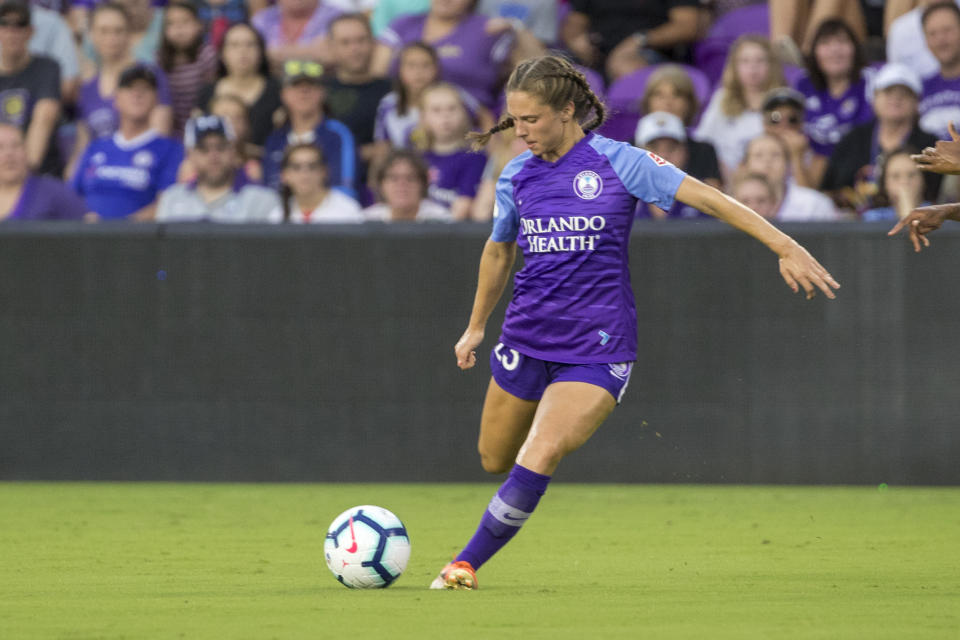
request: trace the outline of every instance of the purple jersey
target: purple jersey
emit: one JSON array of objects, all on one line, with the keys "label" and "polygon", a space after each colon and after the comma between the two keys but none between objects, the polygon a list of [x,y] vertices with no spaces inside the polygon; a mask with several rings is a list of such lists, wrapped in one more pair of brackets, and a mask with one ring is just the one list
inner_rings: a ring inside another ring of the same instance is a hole
[{"label": "purple jersey", "polygon": [[[114,106],[114,95],[102,96],[99,89],[99,74],[81,85],[78,100],[79,119],[86,125],[92,138],[101,138],[113,135],[117,131],[119,117]],[[157,65],[148,65],[157,78],[157,103],[161,105],[170,105],[171,101],[169,83],[165,73]]]},{"label": "purple jersey", "polygon": [[[483,105],[492,109],[496,104],[496,92],[502,66],[509,55],[513,44],[513,34],[509,31],[500,34],[488,35],[485,29],[487,17],[477,14],[470,14],[462,19],[458,25],[445,37],[429,44],[436,50],[439,60],[441,78],[466,90]],[[402,46],[422,40],[427,14],[400,16],[379,36],[383,42],[397,53]],[[395,55],[391,74],[395,76],[397,60]]]},{"label": "purple jersey", "polygon": [[32,175],[27,177],[17,201],[8,217],[9,220],[76,220],[81,219],[87,210],[82,200],[60,180],[49,176],[36,176]]},{"label": "purple jersey", "polygon": [[828,90],[818,91],[808,77],[804,75],[797,84],[797,89],[806,96],[805,107],[805,132],[810,140],[813,151],[818,154],[829,157],[838,141],[855,126],[870,121],[873,117],[873,112],[866,93],[866,81],[862,78],[839,97],[833,97]]},{"label": "purple jersey", "polygon": [[284,32],[280,8],[276,5],[267,7],[256,13],[250,22],[262,36],[268,49],[273,49],[288,44],[307,44],[316,39],[327,35],[330,22],[341,14],[341,10],[319,2],[316,9],[295,41],[290,43]]},{"label": "purple jersey", "polygon": [[636,313],[628,265],[628,244],[638,198],[668,211],[673,205],[675,193],[686,174],[653,153],[590,132],[556,162],[548,162],[526,151],[507,163],[497,182],[492,241],[517,242],[524,254],[524,266],[514,279],[514,295],[507,310],[500,341],[521,353],[547,361],[576,364],[629,362],[636,360],[637,336]]},{"label": "purple jersey", "polygon": [[923,130],[941,139],[950,139],[948,123],[952,122],[960,127],[960,78],[946,79],[939,73],[924,80],[922,97],[919,104],[919,124]]},{"label": "purple jersey", "polygon": [[449,208],[458,197],[464,196],[473,198],[476,194],[487,160],[484,154],[464,150],[442,154],[429,151],[423,153],[423,157],[429,168],[429,182],[428,193],[431,200]]}]

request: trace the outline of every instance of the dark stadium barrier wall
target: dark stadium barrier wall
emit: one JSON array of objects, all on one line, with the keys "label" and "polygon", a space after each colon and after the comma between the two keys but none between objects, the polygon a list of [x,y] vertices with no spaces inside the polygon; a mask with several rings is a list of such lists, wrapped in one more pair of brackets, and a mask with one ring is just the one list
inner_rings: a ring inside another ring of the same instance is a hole
[{"label": "dark stadium barrier wall", "polygon": [[[492,319],[475,371],[456,370],[452,348],[468,318],[486,226],[359,227],[347,228],[71,225],[0,227],[0,478],[10,480],[432,481],[484,479],[475,451],[479,414],[504,303]],[[794,226],[789,228],[844,284],[835,302],[792,295],[778,276],[776,257],[748,237],[710,222],[672,225],[638,225],[630,252],[640,325],[640,355],[622,405],[584,448],[563,463],[557,477],[567,481],[773,483],[960,484],[960,281],[960,233],[939,230],[930,250],[915,256],[903,238],[888,239],[883,225]]]}]

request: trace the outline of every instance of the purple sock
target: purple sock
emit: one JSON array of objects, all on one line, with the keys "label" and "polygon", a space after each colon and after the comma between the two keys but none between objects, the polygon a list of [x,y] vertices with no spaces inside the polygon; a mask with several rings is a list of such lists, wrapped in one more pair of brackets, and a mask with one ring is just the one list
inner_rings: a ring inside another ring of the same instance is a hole
[{"label": "purple sock", "polygon": [[507,479],[491,500],[475,534],[456,559],[468,561],[474,569],[478,569],[513,537],[531,514],[545,491],[552,477],[539,474],[516,464],[511,471]]}]

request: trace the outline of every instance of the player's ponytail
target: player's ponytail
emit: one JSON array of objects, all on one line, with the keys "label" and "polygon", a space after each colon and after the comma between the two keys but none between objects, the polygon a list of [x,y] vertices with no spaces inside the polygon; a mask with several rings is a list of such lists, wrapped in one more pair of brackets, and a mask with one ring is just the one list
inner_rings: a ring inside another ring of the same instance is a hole
[{"label": "player's ponytail", "polygon": [[[606,107],[590,87],[584,75],[565,58],[553,55],[548,55],[523,61],[514,69],[505,87],[505,92],[520,91],[531,94],[556,111],[560,111],[572,102],[574,106],[574,117],[581,122],[584,129],[595,129],[605,121],[607,114]],[[495,133],[513,127],[514,123],[512,118],[506,118],[485,133],[473,132],[467,135],[475,150],[483,148]],[[584,123],[584,120],[592,111],[593,117]]]},{"label": "player's ponytail", "polygon": [[486,132],[469,132],[466,137],[471,141],[471,146],[474,151],[478,151],[485,147],[493,135],[499,132],[514,127],[514,120],[508,117],[503,119],[497,124]]}]

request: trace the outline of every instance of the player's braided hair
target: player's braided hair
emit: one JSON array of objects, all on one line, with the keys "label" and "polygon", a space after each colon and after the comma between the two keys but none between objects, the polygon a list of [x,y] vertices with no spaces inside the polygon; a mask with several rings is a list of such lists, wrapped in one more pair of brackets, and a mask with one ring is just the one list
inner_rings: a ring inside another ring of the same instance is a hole
[{"label": "player's braided hair", "polygon": [[[558,56],[549,55],[522,61],[512,73],[505,87],[505,91],[523,91],[538,97],[542,102],[558,112],[572,102],[574,106],[574,117],[580,122],[592,111],[595,116],[581,126],[585,129],[593,129],[603,123],[606,117],[606,108],[589,86],[584,75],[579,71],[566,59]],[[514,127],[514,119],[506,117],[485,133],[473,132],[467,135],[477,150],[486,145],[494,133]]]}]

